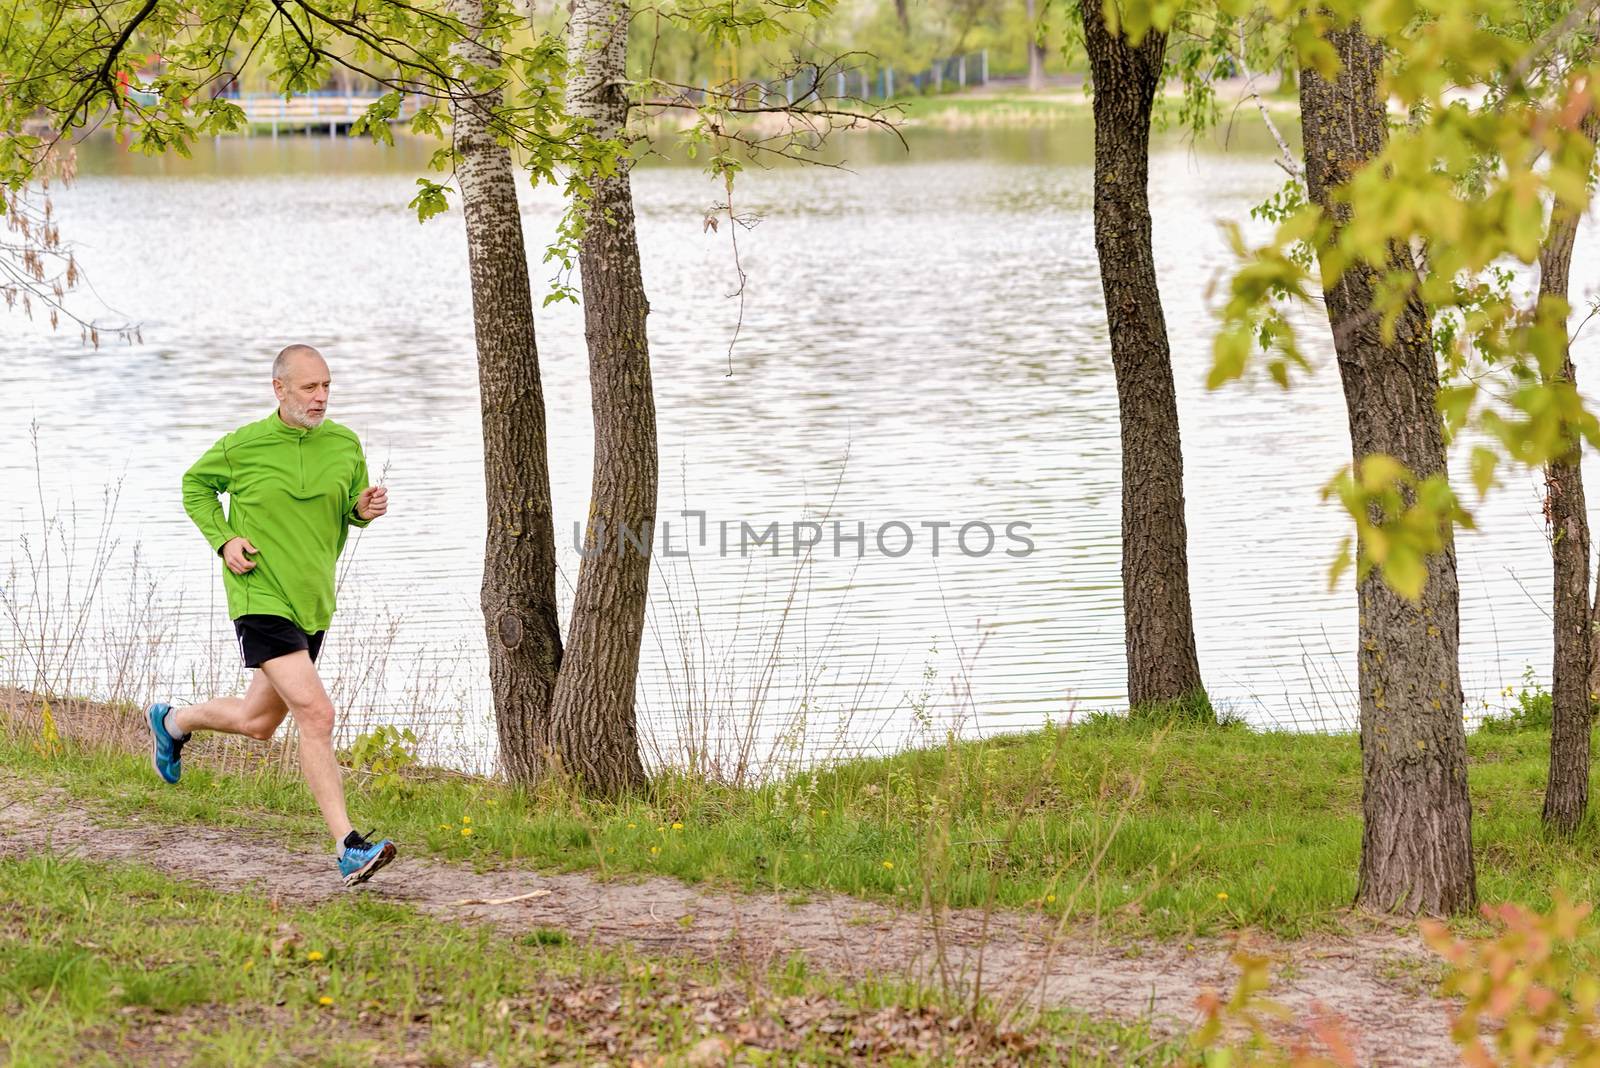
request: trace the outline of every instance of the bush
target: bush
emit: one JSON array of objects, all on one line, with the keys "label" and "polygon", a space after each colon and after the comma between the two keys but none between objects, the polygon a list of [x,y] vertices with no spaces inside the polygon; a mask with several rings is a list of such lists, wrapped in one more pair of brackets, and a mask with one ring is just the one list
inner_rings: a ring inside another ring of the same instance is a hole
[{"label": "bush", "polygon": [[1424,921],[1422,929],[1426,942],[1453,967],[1441,992],[1463,999],[1451,1031],[1466,1064],[1521,1066],[1556,1064],[1591,1065],[1600,1062],[1600,1015],[1600,983],[1591,972],[1592,964],[1577,948],[1592,907],[1587,904],[1574,905],[1558,895],[1552,910],[1542,914],[1515,903],[1481,909],[1486,919],[1500,927],[1495,935],[1478,939],[1457,939],[1439,921]]},{"label": "bush", "polygon": [[1485,717],[1477,729],[1482,732],[1505,734],[1527,731],[1549,731],[1553,721],[1553,706],[1551,694],[1535,680],[1532,665],[1524,669],[1521,689],[1507,687],[1503,695],[1514,699],[1511,707],[1502,715]]},{"label": "bush", "polygon": [[346,764],[354,771],[369,774],[371,784],[376,790],[397,791],[405,787],[403,772],[416,764],[416,737],[409,728],[401,729],[390,726],[380,726],[357,737],[342,755]]},{"label": "bush", "polygon": [[[1427,918],[1419,924],[1425,943],[1450,966],[1439,993],[1457,999],[1450,1036],[1461,1052],[1462,1063],[1477,1068],[1531,1068],[1555,1064],[1600,1065],[1600,981],[1593,973],[1589,904],[1574,904],[1558,894],[1551,910],[1543,913],[1512,903],[1480,908],[1493,930],[1482,937],[1457,937],[1444,922]],[[1270,985],[1268,958],[1237,950],[1231,958],[1241,973],[1234,993],[1228,998],[1207,990],[1196,1001],[1203,1023],[1189,1035],[1190,1054],[1185,1063],[1196,1068],[1327,1068],[1358,1064],[1355,1037],[1338,1018],[1326,1014],[1296,1021],[1285,1007],[1262,996]],[[1310,1039],[1284,1043],[1282,1025],[1295,1022]]]}]

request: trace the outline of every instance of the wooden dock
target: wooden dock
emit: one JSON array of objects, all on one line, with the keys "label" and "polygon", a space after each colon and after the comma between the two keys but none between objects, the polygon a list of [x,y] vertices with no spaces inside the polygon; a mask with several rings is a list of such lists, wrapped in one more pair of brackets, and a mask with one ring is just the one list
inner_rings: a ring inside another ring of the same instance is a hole
[{"label": "wooden dock", "polygon": [[[249,133],[277,137],[281,131],[334,136],[347,131],[380,96],[373,94],[311,93],[286,98],[276,94],[243,94],[227,97],[244,109]],[[396,119],[405,120],[414,115],[423,102],[420,97],[405,97]]]}]

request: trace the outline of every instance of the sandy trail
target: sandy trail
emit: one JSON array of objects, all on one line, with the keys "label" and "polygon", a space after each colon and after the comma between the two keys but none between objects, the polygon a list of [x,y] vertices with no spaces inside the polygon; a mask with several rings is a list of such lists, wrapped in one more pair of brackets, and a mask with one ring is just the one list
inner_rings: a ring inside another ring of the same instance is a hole
[{"label": "sandy trail", "polygon": [[[778,897],[690,886],[664,878],[605,881],[583,873],[546,874],[514,869],[478,871],[404,854],[370,883],[352,892],[341,889],[328,854],[291,852],[274,843],[217,827],[105,820],[59,792],[30,797],[14,784],[0,786],[0,855],[16,856],[48,851],[96,860],[138,862],[214,889],[251,889],[306,906],[345,892],[370,893],[452,920],[488,922],[513,932],[550,927],[604,945],[627,943],[648,951],[742,962],[756,966],[799,952],[814,966],[842,976],[902,976],[933,982],[970,982],[981,971],[983,988],[1002,1005],[1030,999],[1106,1017],[1152,1018],[1160,1030],[1188,1028],[1196,1019],[1194,1000],[1204,988],[1231,991],[1236,975],[1227,941],[1211,940],[1185,945],[1151,940],[1106,942],[1073,928],[1057,939],[1045,918],[1010,912],[951,911],[936,925],[929,916],[843,896],[816,894],[794,905]],[[1458,1065],[1448,1034],[1447,1003],[1418,994],[1394,976],[1430,956],[1416,936],[1375,932],[1342,938],[1319,937],[1290,943],[1254,937],[1249,948],[1274,958],[1275,983],[1268,995],[1308,1023],[1320,1007],[1343,1018],[1367,1065]],[[501,899],[549,891],[505,904],[461,905],[464,899]]]}]

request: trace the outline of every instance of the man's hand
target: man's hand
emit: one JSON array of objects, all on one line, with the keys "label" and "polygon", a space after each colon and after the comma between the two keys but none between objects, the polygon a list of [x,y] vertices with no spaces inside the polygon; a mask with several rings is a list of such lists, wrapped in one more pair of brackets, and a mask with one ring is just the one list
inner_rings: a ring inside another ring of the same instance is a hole
[{"label": "man's hand", "polygon": [[227,567],[236,575],[243,575],[257,567],[255,562],[247,558],[247,554],[253,555],[260,551],[245,537],[236,537],[223,544],[222,555]]},{"label": "man's hand", "polygon": [[372,486],[362,491],[356,504],[356,512],[359,518],[365,521],[371,521],[385,514],[387,510],[387,503],[386,488],[382,486]]}]

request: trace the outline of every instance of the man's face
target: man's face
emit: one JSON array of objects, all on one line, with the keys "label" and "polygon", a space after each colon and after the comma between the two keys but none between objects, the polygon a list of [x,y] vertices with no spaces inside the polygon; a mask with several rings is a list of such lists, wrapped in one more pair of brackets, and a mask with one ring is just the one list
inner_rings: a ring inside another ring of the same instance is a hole
[{"label": "man's face", "polygon": [[282,378],[274,379],[274,389],[280,405],[280,417],[288,424],[307,429],[317,427],[325,418],[331,384],[330,373],[326,362],[318,355],[300,353],[288,359]]}]

